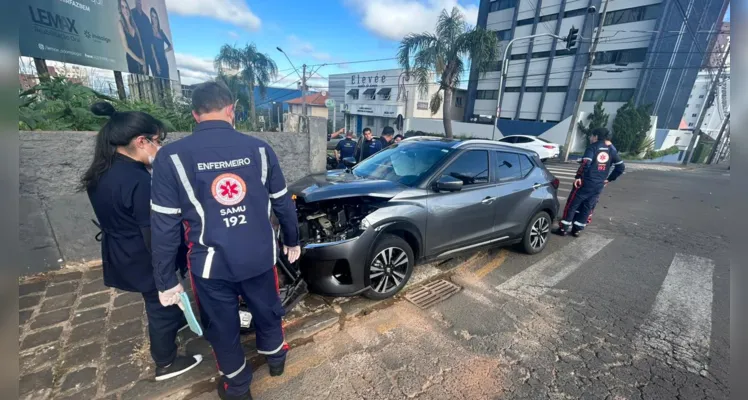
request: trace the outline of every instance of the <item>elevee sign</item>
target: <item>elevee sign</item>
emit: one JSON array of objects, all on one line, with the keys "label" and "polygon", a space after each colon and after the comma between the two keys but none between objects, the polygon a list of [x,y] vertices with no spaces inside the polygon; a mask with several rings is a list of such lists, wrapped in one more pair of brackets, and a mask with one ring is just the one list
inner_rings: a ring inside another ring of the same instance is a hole
[{"label": "elevee sign", "polygon": [[355,85],[358,87],[376,87],[380,83],[384,84],[387,78],[385,74],[380,75],[362,76],[357,74],[351,76],[351,85]]},{"label": "elevee sign", "polygon": [[354,114],[365,115],[379,116],[386,117],[395,117],[403,111],[398,112],[398,106],[394,105],[360,105],[354,104],[350,106],[350,113]]}]

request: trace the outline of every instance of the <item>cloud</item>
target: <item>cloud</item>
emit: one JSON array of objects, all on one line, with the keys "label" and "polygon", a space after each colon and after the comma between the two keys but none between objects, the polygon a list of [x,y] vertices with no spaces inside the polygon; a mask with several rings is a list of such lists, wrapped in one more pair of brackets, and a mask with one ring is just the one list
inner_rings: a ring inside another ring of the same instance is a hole
[{"label": "cloud", "polygon": [[228,34],[228,36],[234,39],[238,39],[240,36],[237,32],[233,31],[229,31]]},{"label": "cloud", "polygon": [[347,4],[361,14],[363,25],[374,34],[383,38],[393,40],[400,40],[409,33],[434,32],[438,17],[443,9],[450,10],[456,6],[463,14],[466,22],[471,25],[477,25],[478,5],[463,6],[456,0],[349,0]]},{"label": "cloud", "polygon": [[167,9],[170,13],[187,16],[200,16],[214,19],[230,23],[238,27],[251,31],[256,31],[260,29],[261,25],[261,20],[249,8],[244,0],[215,0],[211,1],[203,0],[166,0]]},{"label": "cloud", "polygon": [[294,35],[289,35],[288,40],[290,48],[289,49],[290,54],[299,57],[310,57],[318,61],[329,61],[333,58],[329,53],[325,52],[317,51],[311,43],[304,41],[298,37]]},{"label": "cloud", "polygon": [[217,75],[212,60],[198,57],[193,55],[181,53],[175,53],[175,56],[181,79],[183,84],[191,84],[203,82],[211,80]]}]

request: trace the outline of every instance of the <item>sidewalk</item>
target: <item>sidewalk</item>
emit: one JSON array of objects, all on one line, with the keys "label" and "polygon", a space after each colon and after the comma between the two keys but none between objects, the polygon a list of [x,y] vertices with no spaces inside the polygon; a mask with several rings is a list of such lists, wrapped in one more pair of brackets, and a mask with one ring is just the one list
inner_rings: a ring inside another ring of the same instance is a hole
[{"label": "sidewalk", "polygon": [[[153,379],[154,368],[149,352],[147,325],[141,294],[118,291],[104,286],[100,267],[83,271],[64,271],[26,279],[19,284],[19,394],[21,399],[127,399],[162,398],[179,399],[190,393],[194,394],[214,390],[215,385],[211,380],[217,376],[216,364],[208,342],[186,330],[180,334],[180,350],[203,355],[204,360],[198,367],[175,379],[157,382]],[[285,317],[286,339],[292,347],[313,341],[313,336],[326,329],[342,327],[345,321],[391,304],[395,299],[376,302],[357,297],[337,299],[327,298],[311,295],[304,300]],[[424,265],[417,267],[409,287],[447,274],[465,259],[457,259],[438,265]],[[242,335],[244,351],[255,369],[264,363],[264,358],[257,355],[254,346],[254,335]]]}]

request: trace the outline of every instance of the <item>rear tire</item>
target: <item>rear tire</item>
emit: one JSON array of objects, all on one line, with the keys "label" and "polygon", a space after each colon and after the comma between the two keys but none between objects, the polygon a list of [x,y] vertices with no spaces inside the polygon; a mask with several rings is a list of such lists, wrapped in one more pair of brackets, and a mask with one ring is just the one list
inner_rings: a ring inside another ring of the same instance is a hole
[{"label": "rear tire", "polygon": [[409,244],[401,237],[390,234],[384,234],[376,243],[372,250],[370,258],[366,267],[371,285],[367,291],[363,293],[364,297],[375,300],[383,300],[391,297],[398,293],[408,282],[412,274],[415,261],[413,252]]},{"label": "rear tire", "polygon": [[550,215],[546,211],[542,211],[533,216],[527,226],[521,244],[520,244],[522,251],[530,255],[539,253],[544,249],[549,239],[552,222]]}]

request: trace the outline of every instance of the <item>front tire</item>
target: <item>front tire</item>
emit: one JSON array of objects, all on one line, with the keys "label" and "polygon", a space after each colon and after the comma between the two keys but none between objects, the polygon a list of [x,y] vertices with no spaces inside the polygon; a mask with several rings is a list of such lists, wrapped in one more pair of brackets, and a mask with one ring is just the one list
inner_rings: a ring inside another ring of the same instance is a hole
[{"label": "front tire", "polygon": [[409,244],[401,237],[385,233],[377,242],[372,251],[367,268],[371,285],[367,291],[363,293],[364,297],[375,300],[381,300],[389,298],[395,295],[406,285],[412,274],[415,261],[413,252]]},{"label": "front tire", "polygon": [[540,253],[545,247],[549,238],[552,221],[549,214],[547,212],[541,211],[532,218],[526,228],[521,245],[522,250],[529,255]]}]

